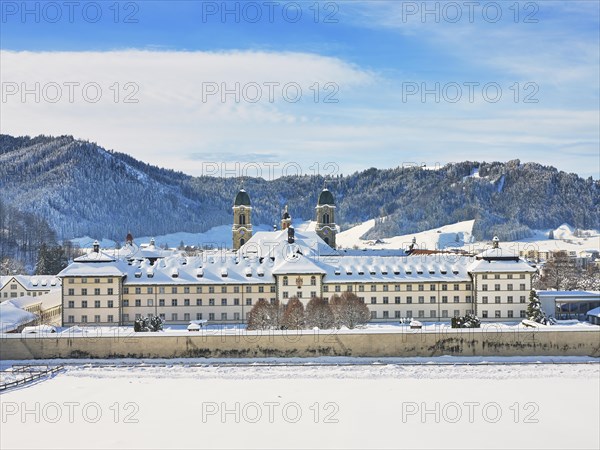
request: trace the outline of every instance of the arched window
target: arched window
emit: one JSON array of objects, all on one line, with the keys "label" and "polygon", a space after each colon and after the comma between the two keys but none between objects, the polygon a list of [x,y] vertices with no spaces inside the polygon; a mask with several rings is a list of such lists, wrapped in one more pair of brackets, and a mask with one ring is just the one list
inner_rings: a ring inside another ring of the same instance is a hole
[{"label": "arched window", "polygon": [[245,225],[246,223],[245,214],[240,214],[239,218],[239,222],[241,225]]},{"label": "arched window", "polygon": [[240,240],[240,246],[243,246],[245,244],[245,240],[246,239],[242,238]]},{"label": "arched window", "polygon": [[330,217],[328,213],[324,213],[326,214],[323,214],[322,223],[327,224],[331,223],[330,222]]},{"label": "arched window", "polygon": [[288,286],[288,276],[284,276],[283,279],[283,286]]},{"label": "arched window", "polygon": [[311,276],[311,286],[316,286],[316,278],[315,276]]},{"label": "arched window", "polygon": [[327,237],[325,237],[324,240],[325,243],[329,245],[329,238]]}]

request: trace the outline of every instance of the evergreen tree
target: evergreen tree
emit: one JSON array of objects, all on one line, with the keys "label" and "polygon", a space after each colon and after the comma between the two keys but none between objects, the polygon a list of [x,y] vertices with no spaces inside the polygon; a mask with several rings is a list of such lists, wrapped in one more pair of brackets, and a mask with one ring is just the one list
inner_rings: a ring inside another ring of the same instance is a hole
[{"label": "evergreen tree", "polygon": [[541,303],[537,294],[535,290],[530,290],[529,303],[527,309],[527,316],[529,320],[542,324],[546,325],[551,323],[551,322],[541,307]]}]

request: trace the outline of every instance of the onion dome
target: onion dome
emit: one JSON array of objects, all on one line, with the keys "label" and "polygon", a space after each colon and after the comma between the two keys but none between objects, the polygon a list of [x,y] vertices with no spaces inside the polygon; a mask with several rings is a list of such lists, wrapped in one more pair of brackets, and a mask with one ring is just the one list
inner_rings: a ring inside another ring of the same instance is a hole
[{"label": "onion dome", "polygon": [[250,198],[248,194],[244,189],[240,189],[235,198],[234,205],[235,206],[251,206]]}]

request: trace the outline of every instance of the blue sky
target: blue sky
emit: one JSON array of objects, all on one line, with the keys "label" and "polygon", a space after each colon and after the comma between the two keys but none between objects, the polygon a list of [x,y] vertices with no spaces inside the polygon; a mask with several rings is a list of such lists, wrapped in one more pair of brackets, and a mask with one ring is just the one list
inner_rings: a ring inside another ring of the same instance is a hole
[{"label": "blue sky", "polygon": [[[23,16],[22,2],[3,2],[0,23],[0,77],[3,84],[1,132],[12,134],[73,134],[146,161],[197,175],[236,170],[254,174],[248,162],[277,168],[269,172],[277,177],[288,164],[307,174],[333,161],[337,172],[346,173],[374,166],[382,168],[414,163],[433,165],[462,160],[510,160],[535,161],[587,176],[600,177],[599,81],[600,75],[599,2],[518,2],[476,2],[472,10],[462,2],[281,2],[272,5],[273,21],[269,20],[269,7],[263,2],[227,2],[227,7],[240,13],[222,16],[224,2],[81,2],[74,9],[72,22],[64,2],[28,2],[29,14]],[[238,83],[243,88],[261,87],[259,101],[201,94],[211,87],[232,88]],[[102,87],[101,100],[92,104],[78,89],[90,81]],[[303,88],[298,103],[285,100],[279,87],[291,83]],[[41,99],[37,102],[21,93],[40,82]],[[278,83],[273,102],[267,99],[265,83]],[[73,101],[68,100],[64,82],[76,84]],[[48,101],[56,84],[61,87],[59,101]],[[303,16],[294,24],[290,18],[300,10]],[[337,103],[323,102],[328,92]],[[137,103],[123,102],[128,93]],[[494,95],[499,87],[502,95],[497,102]],[[315,24],[315,4],[320,12]],[[262,20],[253,22],[258,10]],[[422,97],[423,88],[432,92]]]}]

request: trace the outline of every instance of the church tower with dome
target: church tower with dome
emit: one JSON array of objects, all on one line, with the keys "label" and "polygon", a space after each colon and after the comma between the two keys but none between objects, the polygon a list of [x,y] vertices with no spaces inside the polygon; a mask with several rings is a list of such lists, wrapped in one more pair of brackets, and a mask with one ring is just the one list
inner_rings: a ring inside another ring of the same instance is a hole
[{"label": "church tower with dome", "polygon": [[251,210],[252,210],[249,194],[244,189],[240,189],[235,198],[233,208],[233,225],[232,229],[233,249],[237,250],[245,244],[252,236]]},{"label": "church tower with dome", "polygon": [[326,188],[324,188],[319,195],[316,210],[316,232],[320,238],[324,240],[331,248],[336,248],[336,240],[337,226],[335,222],[335,201],[332,193]]}]

